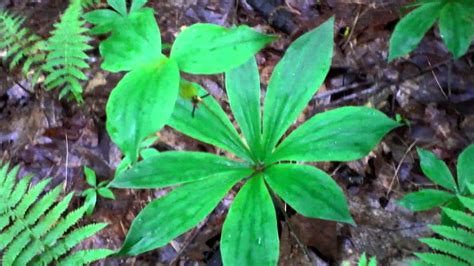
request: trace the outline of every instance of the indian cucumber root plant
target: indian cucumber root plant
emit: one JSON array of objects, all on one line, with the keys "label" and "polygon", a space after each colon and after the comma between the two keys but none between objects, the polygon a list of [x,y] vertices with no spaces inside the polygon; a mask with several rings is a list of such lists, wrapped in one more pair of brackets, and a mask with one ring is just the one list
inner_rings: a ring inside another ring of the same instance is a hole
[{"label": "indian cucumber root plant", "polygon": [[196,102],[191,99],[207,93],[199,84],[181,80],[181,87],[185,88],[188,97],[179,98],[168,124],[173,128],[193,138],[216,146],[234,154],[240,160],[233,160],[212,154],[199,152],[164,152],[141,161],[115,178],[111,183],[112,187],[133,189],[175,187],[170,193],[149,203],[134,220],[119,255],[137,255],[166,245],[173,239],[195,226],[211,212],[233,186],[239,183],[243,184],[231,206],[223,227],[220,247],[224,265],[276,265],[278,261],[279,241],[274,201],[281,199],[304,216],[336,221],[354,225],[344,194],[341,189],[329,175],[315,167],[295,162],[344,161],[356,160],[368,154],[386,133],[400,125],[377,110],[365,107],[343,107],[316,115],[303,124],[281,141],[284,134],[302,111],[324,80],[332,62],[334,17],[319,27],[303,35],[293,42],[275,68],[269,82],[262,112],[260,101],[260,81],[256,60],[252,58],[242,65],[225,73],[226,89],[233,115],[240,128],[243,138],[238,133],[217,101],[211,96],[201,99],[203,106],[196,111]]}]

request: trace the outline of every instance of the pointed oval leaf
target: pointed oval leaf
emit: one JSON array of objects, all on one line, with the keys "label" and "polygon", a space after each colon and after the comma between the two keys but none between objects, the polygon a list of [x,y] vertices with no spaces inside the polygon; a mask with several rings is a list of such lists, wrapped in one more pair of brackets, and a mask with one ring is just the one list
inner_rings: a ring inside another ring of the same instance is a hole
[{"label": "pointed oval leaf", "polygon": [[127,14],[126,0],[107,0],[107,3],[112,7],[119,13],[123,16],[126,16]]},{"label": "pointed oval leaf", "polygon": [[324,172],[312,166],[291,164],[276,164],[265,170],[265,179],[272,189],[286,202],[299,213],[307,217],[316,218],[354,224],[354,222],[349,212],[348,206],[343,191],[331,177]]},{"label": "pointed oval leaf", "polygon": [[147,2],[147,0],[132,0],[131,7],[130,6],[130,10],[131,14],[133,12],[139,11]]},{"label": "pointed oval leaf", "polygon": [[396,26],[390,38],[389,51],[389,62],[396,58],[407,54],[414,50],[420,42],[425,34],[433,25],[437,19],[443,6],[442,3],[437,2],[435,3],[426,3],[417,8],[402,18]]},{"label": "pointed oval leaf", "polygon": [[439,27],[441,36],[449,51],[453,54],[455,58],[458,58],[465,54],[472,42],[474,31],[474,18],[472,15],[473,9],[468,9],[460,3],[454,2],[448,2],[443,8],[440,14]]},{"label": "pointed oval leaf", "polygon": [[246,62],[261,49],[269,43],[273,41],[275,37],[259,33],[251,28],[244,25],[228,29],[218,25],[198,23],[188,27],[179,34],[172,47],[171,54],[171,58],[177,61],[181,71],[193,74],[211,74],[222,73],[238,66]]},{"label": "pointed oval leaf", "polygon": [[[474,144],[470,144],[459,156],[457,166],[457,171],[458,183],[461,193],[465,194],[469,193],[469,184],[474,184]],[[474,194],[474,191],[470,192]]]},{"label": "pointed oval leaf", "polygon": [[115,196],[113,192],[108,188],[102,187],[104,188],[99,188],[97,191],[97,192],[101,197],[113,200],[115,200]]},{"label": "pointed oval leaf", "polygon": [[152,9],[147,8],[133,13],[114,24],[111,36],[100,44],[100,53],[105,58],[101,66],[104,70],[113,72],[128,71],[138,68],[144,65],[155,64],[160,61],[162,56],[161,51],[161,38],[158,26],[154,17],[154,13]]},{"label": "pointed oval leaf", "polygon": [[266,153],[270,153],[289,126],[296,120],[298,116],[303,110],[313,95],[319,88],[326,77],[330,67],[333,49],[334,18],[333,17],[315,29],[305,34],[292,43],[281,60],[274,69],[269,82],[264,104],[263,127],[263,135],[264,149]]},{"label": "pointed oval leaf", "polygon": [[[203,142],[216,146],[233,153],[243,159],[251,161],[251,157],[250,153],[224,111],[222,109],[220,105],[212,95],[210,95],[202,99],[202,102],[197,105],[193,117],[193,106],[192,99],[185,99],[181,97],[178,98],[174,111],[168,125],[184,134]],[[190,83],[196,90],[197,96],[202,97],[208,93],[202,88],[198,83]],[[183,80],[181,82],[188,82]]]},{"label": "pointed oval leaf", "polygon": [[210,178],[186,184],[175,189],[167,195],[153,201],[144,208],[135,219],[132,224],[122,248],[118,253],[120,255],[136,255],[164,246],[173,239],[195,226],[207,216],[217,205],[229,190],[236,183],[246,175],[247,171],[235,171],[214,176]]},{"label": "pointed oval leaf", "polygon": [[314,161],[349,161],[359,159],[365,156],[378,144],[385,134],[394,128],[401,125],[390,119],[384,114],[376,109],[364,107],[342,107],[336,109],[318,114],[314,116],[289,135],[277,148],[275,152],[272,156],[272,161],[283,160]]},{"label": "pointed oval leaf", "polygon": [[272,199],[265,185],[262,175],[260,174],[251,178],[242,188],[238,193],[230,208],[223,226],[221,241],[221,248],[222,259],[225,266],[256,265],[277,265],[279,254],[279,241],[276,215]]},{"label": "pointed oval leaf", "polygon": [[251,151],[255,159],[262,159],[263,155],[261,153],[261,120],[260,97],[260,80],[258,68],[255,58],[252,58],[241,66],[226,73],[226,89],[233,115],[238,123],[241,130],[247,141]]},{"label": "pointed oval leaf", "polygon": [[87,183],[91,186],[95,187],[97,184],[96,175],[95,171],[85,166],[84,167],[84,172],[86,179]]},{"label": "pointed oval leaf", "polygon": [[164,152],[139,162],[131,169],[124,172],[114,179],[110,186],[120,188],[160,188],[168,186],[178,185],[192,181],[196,181],[208,178],[213,175],[236,170],[243,170],[247,169],[251,171],[248,164],[233,161],[223,157],[208,153],[200,152],[171,152]]},{"label": "pointed oval leaf", "polygon": [[140,144],[145,138],[161,129],[170,117],[174,107],[178,93],[179,81],[179,71],[176,64],[173,60],[169,60],[163,57],[159,64],[143,66],[130,72],[123,78],[112,92],[110,96],[106,107],[107,119],[107,130],[113,141],[117,144],[124,154],[130,158],[133,162],[137,160]]},{"label": "pointed oval leaf", "polygon": [[448,192],[432,189],[425,189],[405,195],[398,203],[402,206],[413,211],[423,211],[431,209],[437,207],[439,207],[449,201],[456,197],[454,194]]},{"label": "pointed oval leaf", "polygon": [[439,159],[432,153],[424,149],[418,148],[417,150],[420,160],[420,166],[423,172],[426,176],[428,178],[435,183],[449,190],[454,191],[458,191],[456,183],[448,167],[445,162]]}]

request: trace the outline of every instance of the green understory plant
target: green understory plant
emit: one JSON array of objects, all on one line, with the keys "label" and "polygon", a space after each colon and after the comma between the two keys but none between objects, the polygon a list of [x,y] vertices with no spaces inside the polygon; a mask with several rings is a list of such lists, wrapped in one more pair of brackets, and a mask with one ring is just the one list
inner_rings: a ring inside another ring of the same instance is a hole
[{"label": "green understory plant", "polygon": [[[455,209],[463,210],[463,206],[459,201],[459,196],[464,196],[469,197],[473,195],[468,188],[469,184],[474,184],[474,144],[470,144],[459,156],[457,166],[457,179],[454,178],[445,162],[439,159],[432,153],[426,150],[420,148],[417,150],[420,160],[420,165],[423,172],[429,179],[437,185],[447,190],[433,189],[422,189],[416,192],[410,193],[404,196],[399,202],[399,204],[413,211],[423,211],[443,206]],[[449,220],[443,215],[443,222],[449,222]]]},{"label": "green understory plant", "polygon": [[[457,196],[466,211],[462,211],[445,207],[442,212],[457,224],[453,226],[441,225],[430,225],[430,228],[439,236],[435,238],[423,238],[419,240],[428,245],[432,250],[432,252],[426,253],[414,253],[420,260],[412,263],[412,265],[428,265],[441,266],[450,265],[463,266],[474,265],[474,217],[472,213],[474,212],[474,199],[461,196]],[[474,186],[470,184],[471,193],[474,194]]]},{"label": "green understory plant", "polygon": [[52,31],[52,35],[47,41],[46,49],[48,53],[43,69],[48,73],[44,81],[44,85],[47,91],[56,88],[61,88],[59,96],[61,98],[71,93],[74,98],[79,102],[83,102],[82,95],[82,87],[79,81],[88,80],[87,76],[83,73],[83,69],[89,68],[87,61],[88,55],[84,52],[92,48],[88,43],[91,38],[85,35],[88,29],[84,27],[85,21],[81,19],[82,11],[81,0],[71,0],[70,4],[63,15],[60,22],[54,25],[55,29]]},{"label": "green understory plant", "polygon": [[0,51],[5,49],[5,54],[3,57],[3,63],[7,65],[9,70],[12,71],[22,63],[22,67],[21,71],[24,76],[31,79],[35,83],[41,74],[41,66],[45,58],[45,42],[37,35],[33,33],[23,25],[25,19],[19,16],[0,10]]},{"label": "green understory plant", "polygon": [[275,39],[274,37],[259,33],[246,26],[239,26],[228,29],[217,25],[209,24],[194,24],[183,30],[177,37],[171,48],[171,53],[169,57],[163,55],[160,31],[156,22],[153,9],[144,7],[146,0],[132,0],[129,10],[125,0],[107,0],[112,9],[102,9],[91,11],[85,15],[86,20],[96,26],[90,32],[96,34],[111,34],[108,38],[100,43],[100,52],[104,60],[101,66],[104,70],[115,72],[125,71],[127,73],[113,90],[109,98],[106,109],[107,115],[107,130],[113,141],[118,146],[125,156],[124,161],[134,163],[138,160],[143,141],[160,130],[171,116],[179,93],[180,71],[192,74],[213,74],[222,73],[244,63],[267,44]]},{"label": "green understory plant", "polygon": [[[357,266],[377,266],[377,264],[376,257],[372,257],[368,258],[365,252],[364,252],[359,259]],[[343,266],[350,266],[350,262],[346,261],[342,261],[344,262],[340,265]]]},{"label": "green understory plant", "polygon": [[104,198],[115,200],[115,197],[112,191],[106,186],[110,182],[106,181],[103,181],[97,184],[97,180],[96,173],[91,169],[87,167],[84,167],[84,171],[86,182],[92,187],[83,191],[82,196],[85,197],[85,205],[88,206],[86,213],[90,215],[93,213],[97,200],[98,195]]},{"label": "green understory plant", "polygon": [[456,59],[465,54],[472,42],[474,35],[474,1],[470,0],[422,0],[415,3],[416,8],[401,19],[396,26],[390,40],[389,51],[389,61],[407,54],[414,50],[418,45],[427,31],[433,26],[436,21],[439,21],[439,31],[444,43],[448,49]]},{"label": "green understory plant", "polygon": [[12,15],[5,11],[0,11],[0,50],[6,49],[5,62],[9,60],[9,69],[12,70],[22,63],[22,72],[23,76],[31,80],[34,85],[42,74],[46,76],[43,83],[45,89],[50,90],[60,88],[59,98],[65,97],[74,98],[78,102],[82,102],[82,87],[80,82],[88,79],[83,70],[89,68],[87,61],[88,55],[84,52],[92,48],[88,43],[90,39],[87,35],[87,28],[84,27],[85,21],[81,18],[82,14],[82,5],[87,2],[79,0],[71,0],[68,7],[62,16],[60,22],[54,25],[55,29],[51,33],[51,35],[46,41],[36,35],[31,33],[27,28],[21,27],[25,19],[18,16]]},{"label": "green understory plant", "polygon": [[14,167],[9,170],[9,164],[0,164],[0,252],[2,256],[2,265],[6,266],[15,265],[84,265],[105,258],[114,252],[107,249],[80,250],[70,252],[70,250],[86,239],[92,236],[104,228],[106,224],[102,223],[83,226],[76,229],[72,229],[84,215],[88,207],[86,205],[66,215],[63,215],[73,197],[73,193],[70,193],[57,203],[62,191],[60,184],[41,197],[46,187],[52,179],[44,179],[35,185],[31,183],[32,175],[27,175],[16,182],[19,166]]},{"label": "green understory plant", "polygon": [[[262,116],[260,105],[260,82],[258,68],[254,57],[235,69],[226,72],[226,89],[233,115],[239,126],[243,139],[213,96],[201,97],[207,93],[199,84],[181,80],[181,87],[194,86],[195,94],[178,99],[169,126],[195,139],[216,146],[233,154],[240,159],[235,160],[203,152],[164,152],[139,162],[135,166],[116,177],[111,183],[112,187],[133,189],[175,187],[172,192],[149,203],[134,220],[119,255],[136,255],[165,245],[173,239],[195,226],[211,212],[234,185],[240,182],[244,185],[235,197],[223,226],[220,248],[224,265],[276,265],[278,260],[279,244],[276,215],[272,198],[280,197],[294,209],[305,216],[353,224],[343,191],[329,175],[314,166],[299,164],[303,162],[334,161],[349,161],[358,159],[368,154],[387,132],[400,125],[377,110],[364,107],[343,107],[316,115],[295,130],[279,143],[284,134],[295,121],[324,80],[330,68],[332,56],[334,17],[319,27],[303,35],[292,43],[274,70],[267,89]],[[192,112],[196,105],[200,106],[192,117]]]}]

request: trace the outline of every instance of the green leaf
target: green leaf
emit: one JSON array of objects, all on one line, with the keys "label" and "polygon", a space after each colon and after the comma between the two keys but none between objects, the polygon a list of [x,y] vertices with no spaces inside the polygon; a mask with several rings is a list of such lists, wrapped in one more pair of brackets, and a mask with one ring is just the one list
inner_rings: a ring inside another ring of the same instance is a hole
[{"label": "green leaf", "polygon": [[251,151],[255,159],[262,159],[263,155],[261,153],[261,120],[260,97],[260,80],[258,68],[255,58],[252,58],[241,66],[226,73],[226,87],[230,105],[235,118],[238,123],[241,130],[247,141]]},{"label": "green leaf", "polygon": [[145,148],[140,151],[140,156],[144,159],[145,159],[158,155],[160,153],[157,149],[153,148]]},{"label": "green leaf", "polygon": [[422,39],[424,35],[433,25],[438,17],[443,5],[444,4],[437,2],[439,3],[430,3],[424,4],[412,11],[400,20],[391,36],[389,48],[389,61],[401,56],[403,56],[415,49]]},{"label": "green leaf", "polygon": [[95,171],[85,166],[84,167],[84,173],[86,178],[86,182],[90,185],[94,187],[96,187],[97,183],[96,179],[96,175]]},{"label": "green leaf", "polygon": [[277,148],[272,157],[272,161],[283,160],[314,161],[348,161],[360,159],[368,154],[380,141],[387,132],[401,125],[390,119],[386,115],[376,109],[364,107],[342,107],[336,109],[318,114],[314,116],[289,135]]},{"label": "green leaf", "polygon": [[122,248],[118,253],[120,255],[137,255],[163,246],[173,239],[195,226],[201,221],[214,209],[230,188],[247,175],[247,171],[236,171],[226,173],[207,179],[186,184],[175,189],[167,195],[153,201],[144,208],[134,220]]},{"label": "green leaf", "polygon": [[287,203],[298,212],[307,217],[338,221],[353,224],[355,224],[350,214],[346,200],[343,191],[331,177],[324,172],[312,166],[291,164],[276,164],[265,170],[265,179],[272,189]]},{"label": "green leaf", "polygon": [[161,40],[159,28],[154,17],[154,13],[152,9],[147,8],[133,13],[128,16],[116,22],[113,28],[111,36],[100,44],[100,53],[105,58],[101,66],[104,70],[113,72],[128,71],[152,64],[157,65],[163,56],[161,53]]},{"label": "green leaf", "polygon": [[113,30],[116,23],[122,20],[124,18],[119,14],[109,9],[101,9],[97,10],[94,10],[83,15],[84,19],[88,22],[97,25],[88,32],[91,34],[104,34]]},{"label": "green leaf", "polygon": [[112,191],[108,188],[104,188],[106,187],[102,188],[99,188],[97,191],[98,194],[104,198],[111,199],[111,200],[115,200],[115,197]]},{"label": "green leaf", "polygon": [[126,16],[127,14],[126,0],[107,0],[107,3],[111,6],[119,13],[123,16]]},{"label": "green leaf", "polygon": [[199,152],[169,151],[171,152],[164,152],[139,162],[131,169],[124,172],[113,180],[110,186],[120,188],[159,188],[176,185],[208,178],[214,175],[236,170],[249,171],[247,175],[251,175],[251,170],[248,165],[227,159],[227,158],[208,153]]},{"label": "green leaf", "polygon": [[455,195],[448,192],[432,189],[425,189],[405,195],[398,203],[402,206],[413,211],[423,211],[438,207],[442,205],[456,197]]},{"label": "green leaf", "polygon": [[472,16],[473,10],[470,10],[460,3],[454,2],[448,2],[443,8],[440,15],[439,25],[441,36],[449,51],[453,54],[455,58],[458,58],[465,54],[472,42],[474,31],[474,20]]},{"label": "green leaf", "polygon": [[[195,139],[221,148],[231,152],[243,159],[251,161],[251,157],[250,153],[230,121],[227,115],[222,109],[218,102],[214,99],[212,95],[207,96],[209,97],[204,98],[195,111],[194,117],[192,116],[193,104],[191,99],[178,98],[174,111],[168,125],[177,130]],[[208,93],[198,83],[190,83],[197,89],[197,95],[201,97]],[[188,82],[184,80],[180,82]]]},{"label": "green leaf", "polygon": [[468,188],[469,184],[474,184],[474,144],[470,144],[459,156],[457,166],[457,173],[459,189],[463,194],[468,194],[469,192]]},{"label": "green leaf", "polygon": [[176,39],[172,47],[171,54],[171,58],[177,61],[181,71],[193,74],[213,74],[225,72],[242,64],[249,60],[252,56],[269,43],[273,41],[275,37],[262,34],[244,25],[228,29],[218,25],[197,23],[183,30]]},{"label": "green leaf", "polygon": [[222,229],[221,246],[221,252],[224,265],[228,266],[237,265],[277,265],[279,250],[279,243],[276,214],[271,197],[265,185],[263,177],[260,174],[251,178],[242,188],[238,193],[228,213]]},{"label": "green leaf", "polygon": [[420,166],[423,172],[430,180],[439,185],[447,189],[452,191],[457,192],[458,190],[456,183],[448,167],[444,161],[440,160],[432,153],[424,149],[418,148],[417,150],[420,160]]},{"label": "green leaf", "polygon": [[126,75],[112,92],[110,96],[106,107],[107,119],[107,130],[112,139],[119,147],[126,156],[130,158],[133,163],[137,160],[139,146],[145,138],[161,129],[170,117],[174,107],[178,93],[179,81],[179,71],[176,64],[173,60],[169,60],[163,57],[159,64],[149,65],[143,66],[132,71]]},{"label": "green leaf", "polygon": [[268,85],[264,106],[263,127],[263,135],[264,149],[267,154],[271,153],[273,149],[283,134],[303,110],[313,95],[319,88],[326,77],[330,67],[333,49],[334,17],[333,17],[317,28],[305,34],[292,43],[281,60],[274,69]]},{"label": "green leaf", "polygon": [[130,10],[131,14],[133,12],[135,12],[141,9],[147,2],[147,0],[133,0],[131,4]]},{"label": "green leaf", "polygon": [[86,210],[87,215],[92,215],[93,212],[95,208],[97,200],[97,194],[94,190],[93,192],[87,194],[86,196],[84,205],[87,206],[87,212]]}]

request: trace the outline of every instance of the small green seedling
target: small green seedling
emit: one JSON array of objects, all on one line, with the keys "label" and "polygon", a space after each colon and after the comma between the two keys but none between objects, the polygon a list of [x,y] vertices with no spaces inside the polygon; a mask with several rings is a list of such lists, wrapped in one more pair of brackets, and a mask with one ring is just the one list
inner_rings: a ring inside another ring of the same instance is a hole
[{"label": "small green seedling", "polygon": [[[473,196],[469,189],[469,184],[474,184],[474,144],[470,144],[459,156],[457,164],[457,179],[454,178],[445,162],[439,159],[432,153],[423,149],[417,149],[420,160],[420,165],[423,172],[429,179],[437,185],[446,190],[434,189],[425,189],[405,195],[399,202],[399,204],[413,211],[423,211],[442,206],[458,209],[462,209],[462,205],[459,201],[459,196]],[[450,220],[443,219],[446,223]]]},{"label": "small green seedling", "polygon": [[466,53],[474,37],[474,1],[470,0],[422,0],[415,3],[416,8],[400,20],[396,26],[390,40],[389,51],[389,61],[407,54],[414,50],[418,45],[427,31],[432,27],[437,20],[439,20],[439,28],[441,36],[448,50],[453,54],[454,58],[458,58]]},{"label": "small green seedling", "polygon": [[225,220],[222,230],[220,248],[224,265],[277,265],[279,254],[278,222],[273,202],[279,197],[304,216],[354,224],[343,191],[329,175],[313,166],[301,163],[324,161],[352,161],[367,155],[386,133],[400,125],[377,110],[365,107],[344,107],[315,115],[282,140],[285,133],[296,120],[325,79],[331,64],[333,47],[334,17],[319,27],[303,35],[293,42],[275,68],[268,84],[262,116],[260,80],[256,59],[252,58],[240,66],[226,72],[226,89],[231,109],[240,130],[240,135],[217,100],[211,96],[200,100],[205,107],[190,115],[197,105],[190,98],[208,93],[199,84],[182,81],[183,86],[193,85],[178,99],[168,125],[177,130],[199,141],[213,145],[233,154],[238,159],[231,159],[204,152],[171,151],[162,153],[139,162],[116,177],[111,183],[111,187],[136,189],[174,187],[170,193],[149,203],[134,220],[123,245],[117,255],[136,255],[161,247],[201,222],[218,204],[234,185],[241,182],[243,186],[237,194]]},{"label": "small green seedling", "polygon": [[[357,266],[377,266],[377,264],[376,257],[372,257],[368,258],[365,252],[364,252],[359,259]],[[342,266],[349,266],[351,265],[350,262],[346,261],[343,261],[341,265]]]},{"label": "small green seedling", "polygon": [[86,213],[90,216],[93,212],[97,201],[98,194],[99,195],[104,198],[115,200],[115,197],[112,191],[107,187],[108,181],[103,181],[98,184],[97,183],[96,173],[91,169],[87,167],[84,167],[84,172],[86,181],[91,187],[82,192],[82,196],[85,197],[85,205],[88,206]]}]

